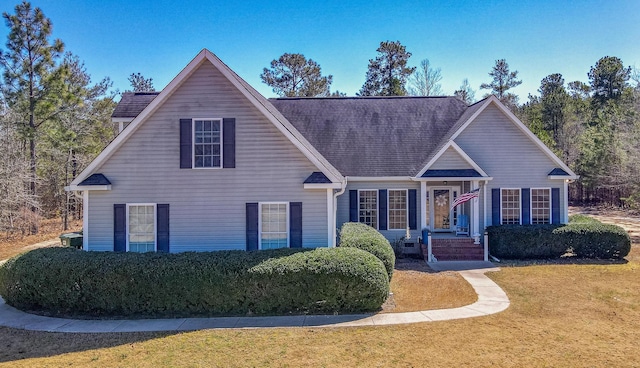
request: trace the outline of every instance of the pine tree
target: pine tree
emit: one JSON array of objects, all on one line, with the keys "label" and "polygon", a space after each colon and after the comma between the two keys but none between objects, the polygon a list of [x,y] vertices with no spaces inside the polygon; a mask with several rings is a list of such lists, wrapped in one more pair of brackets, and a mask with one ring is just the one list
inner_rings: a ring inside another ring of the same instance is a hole
[{"label": "pine tree", "polygon": [[407,94],[406,87],[407,78],[415,71],[416,67],[407,67],[408,58],[412,55],[399,41],[393,42],[385,41],[380,43],[380,47],[377,49],[378,55],[375,59],[370,59],[365,82],[358,95],[363,96],[403,96]]}]

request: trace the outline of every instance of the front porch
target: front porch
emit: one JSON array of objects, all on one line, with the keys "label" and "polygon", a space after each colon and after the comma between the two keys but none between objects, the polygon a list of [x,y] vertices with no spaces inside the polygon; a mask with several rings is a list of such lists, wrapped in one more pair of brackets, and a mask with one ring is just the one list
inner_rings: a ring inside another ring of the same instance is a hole
[{"label": "front porch", "polygon": [[[474,180],[464,180],[469,178],[441,178],[430,178],[421,182],[421,192],[424,199],[421,204],[423,237],[421,248],[424,259],[428,262],[447,261],[488,260],[488,253],[482,241],[483,224],[486,217],[486,193],[485,189],[486,181]],[[461,196],[466,196],[463,201],[455,200]]]},{"label": "front porch", "polygon": [[460,237],[450,233],[438,233],[430,235],[422,242],[421,247],[426,262],[449,261],[485,261],[485,250],[483,244],[475,244],[474,239],[467,236]]}]

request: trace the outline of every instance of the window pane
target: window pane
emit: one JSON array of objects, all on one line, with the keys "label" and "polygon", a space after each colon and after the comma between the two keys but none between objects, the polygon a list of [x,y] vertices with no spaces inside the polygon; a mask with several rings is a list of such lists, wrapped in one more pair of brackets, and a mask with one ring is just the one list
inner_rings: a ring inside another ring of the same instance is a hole
[{"label": "window pane", "polygon": [[377,225],[378,211],[377,198],[378,190],[363,190],[359,192],[359,222],[364,223],[377,229]]},{"label": "window pane", "polygon": [[194,135],[195,137],[193,150],[195,167],[221,167],[221,143],[220,130],[221,122],[217,120],[197,120],[194,124]]},{"label": "window pane", "polygon": [[502,195],[502,224],[520,224],[520,215],[521,211],[520,202],[520,189],[502,189],[501,193]]},{"label": "window pane", "polygon": [[551,222],[550,213],[550,189],[531,189],[531,218],[532,224],[547,224]]},{"label": "window pane", "polygon": [[129,251],[134,252],[146,252],[155,250],[155,210],[153,205],[131,205],[129,209],[128,239],[129,243]]},{"label": "window pane", "polygon": [[287,229],[287,205],[284,203],[265,203],[261,205],[261,216],[260,241],[261,249],[270,249],[287,247],[288,234]]},{"label": "window pane", "polygon": [[407,226],[407,190],[388,190],[388,197],[389,205],[388,203],[389,221],[389,229],[400,229],[404,230]]}]

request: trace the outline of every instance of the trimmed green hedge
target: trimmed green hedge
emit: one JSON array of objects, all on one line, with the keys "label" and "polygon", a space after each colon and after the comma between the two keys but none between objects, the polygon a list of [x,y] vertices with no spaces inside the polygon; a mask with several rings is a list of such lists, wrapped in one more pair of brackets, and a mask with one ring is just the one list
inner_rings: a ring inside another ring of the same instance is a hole
[{"label": "trimmed green hedge", "polygon": [[503,225],[486,227],[489,237],[489,249],[491,254],[497,257],[512,259],[534,259],[557,258],[567,253],[572,253],[578,257],[585,258],[614,259],[620,259],[628,255],[631,247],[631,241],[626,231],[619,226],[603,224],[596,220],[587,216],[576,215],[571,217],[569,225]]},{"label": "trimmed green hedge", "polygon": [[555,230],[555,234],[562,238],[566,245],[570,247],[576,256],[584,258],[613,259],[621,259],[629,254],[631,247],[631,241],[627,232],[621,227],[614,225],[598,223],[577,223],[568,225]]},{"label": "trimmed green hedge", "polygon": [[388,240],[379,232],[375,229],[365,224],[351,222],[342,224],[340,235],[340,247],[351,247],[364,250],[374,255],[384,263],[390,281],[391,280],[395,263],[395,254]]},{"label": "trimmed green hedge", "polygon": [[378,309],[387,298],[389,291],[389,280],[382,262],[367,252],[350,248],[284,249],[251,252],[239,251],[227,251],[179,254],[88,252],[67,248],[47,248],[32,251],[12,259],[0,268],[0,293],[8,304],[23,310],[38,310],[60,315],[128,316],[133,317],[148,316],[157,317],[307,313],[334,313],[372,311]]},{"label": "trimmed green hedge", "polygon": [[534,259],[557,258],[561,256],[567,252],[567,245],[552,233],[561,225],[500,225],[496,226],[489,226],[486,230],[489,236],[489,253],[499,258],[514,259]]}]

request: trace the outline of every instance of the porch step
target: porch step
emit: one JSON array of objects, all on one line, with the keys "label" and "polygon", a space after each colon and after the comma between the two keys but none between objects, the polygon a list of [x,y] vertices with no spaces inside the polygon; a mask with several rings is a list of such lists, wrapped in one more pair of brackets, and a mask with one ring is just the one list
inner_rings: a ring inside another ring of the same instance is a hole
[{"label": "porch step", "polygon": [[[445,239],[432,239],[432,252],[436,259],[440,261],[465,260],[484,260],[484,249],[482,245],[475,244],[472,238],[447,238]],[[426,256],[426,250],[424,253]]]}]

